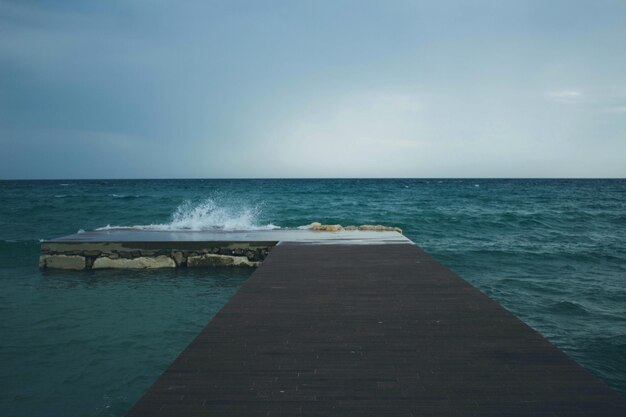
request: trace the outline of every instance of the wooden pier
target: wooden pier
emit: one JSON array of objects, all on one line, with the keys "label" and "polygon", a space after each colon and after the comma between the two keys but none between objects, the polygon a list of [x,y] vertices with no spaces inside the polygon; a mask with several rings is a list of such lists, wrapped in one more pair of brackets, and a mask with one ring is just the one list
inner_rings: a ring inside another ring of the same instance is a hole
[{"label": "wooden pier", "polygon": [[407,416],[626,416],[626,401],[505,309],[424,253],[414,244],[403,242],[379,244],[282,243],[276,245],[249,279],[127,414],[131,417],[182,416],[266,417],[287,416]]}]

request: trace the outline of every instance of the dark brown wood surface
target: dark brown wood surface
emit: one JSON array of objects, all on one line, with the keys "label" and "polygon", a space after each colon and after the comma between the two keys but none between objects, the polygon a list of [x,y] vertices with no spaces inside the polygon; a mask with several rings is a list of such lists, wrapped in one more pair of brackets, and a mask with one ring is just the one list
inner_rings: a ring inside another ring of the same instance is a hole
[{"label": "dark brown wood surface", "polygon": [[129,412],[128,416],[225,416],[359,416],[626,416],[626,401],[510,313],[412,244],[368,245],[327,245],[281,244],[274,248],[268,258]]}]

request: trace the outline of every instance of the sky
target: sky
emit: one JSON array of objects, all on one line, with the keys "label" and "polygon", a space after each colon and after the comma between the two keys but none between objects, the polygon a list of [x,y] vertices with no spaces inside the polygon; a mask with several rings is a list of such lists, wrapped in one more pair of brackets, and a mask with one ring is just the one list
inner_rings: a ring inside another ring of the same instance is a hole
[{"label": "sky", "polygon": [[626,177],[626,1],[589,0],[343,1],[157,1],[12,1],[0,0],[0,179],[123,178],[480,177]]}]

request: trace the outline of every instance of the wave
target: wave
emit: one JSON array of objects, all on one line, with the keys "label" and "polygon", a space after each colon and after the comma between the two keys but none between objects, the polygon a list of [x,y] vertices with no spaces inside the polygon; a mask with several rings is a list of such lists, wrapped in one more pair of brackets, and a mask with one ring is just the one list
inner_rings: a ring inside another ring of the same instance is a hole
[{"label": "wave", "polygon": [[131,226],[107,226],[96,229],[97,230],[132,229],[170,231],[199,231],[222,230],[230,231],[241,230],[266,230],[279,229],[280,227],[270,223],[262,225],[258,223],[261,212],[261,205],[256,205],[251,207],[234,202],[228,203],[221,203],[212,198],[208,198],[199,203],[194,203],[190,201],[186,201],[176,208],[169,223]]},{"label": "wave", "polygon": [[570,315],[588,315],[589,311],[585,307],[580,304],[573,301],[563,300],[552,304],[550,307],[553,312],[557,314]]},{"label": "wave", "polygon": [[109,196],[113,198],[122,199],[134,199],[141,198],[144,196],[139,195],[121,194],[110,194]]}]

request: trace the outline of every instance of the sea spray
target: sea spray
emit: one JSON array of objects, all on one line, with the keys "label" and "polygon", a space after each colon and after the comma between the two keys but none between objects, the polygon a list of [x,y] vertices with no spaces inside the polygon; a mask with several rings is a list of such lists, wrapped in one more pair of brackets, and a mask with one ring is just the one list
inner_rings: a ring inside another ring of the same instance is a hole
[{"label": "sea spray", "polygon": [[190,200],[185,201],[174,210],[169,223],[159,224],[127,226],[113,226],[107,225],[96,230],[121,229],[161,230],[172,231],[180,230],[195,231],[222,230],[228,231],[241,230],[261,230],[278,229],[279,227],[270,223],[263,225],[259,225],[262,204],[248,205],[239,201],[228,201],[224,199],[207,198],[199,202],[194,202]]}]

